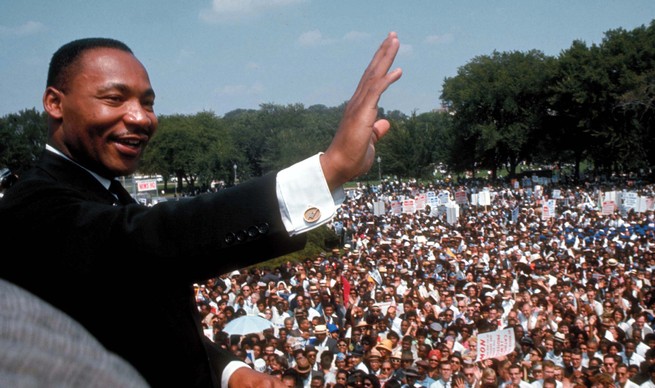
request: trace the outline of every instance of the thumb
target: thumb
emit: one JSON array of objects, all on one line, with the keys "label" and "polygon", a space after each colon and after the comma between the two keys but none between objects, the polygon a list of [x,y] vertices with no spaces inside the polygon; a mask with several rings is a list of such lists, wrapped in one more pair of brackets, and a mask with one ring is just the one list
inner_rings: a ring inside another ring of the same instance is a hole
[{"label": "thumb", "polygon": [[373,126],[374,144],[378,141],[385,136],[390,128],[390,124],[388,120],[384,119],[380,119],[375,122]]}]

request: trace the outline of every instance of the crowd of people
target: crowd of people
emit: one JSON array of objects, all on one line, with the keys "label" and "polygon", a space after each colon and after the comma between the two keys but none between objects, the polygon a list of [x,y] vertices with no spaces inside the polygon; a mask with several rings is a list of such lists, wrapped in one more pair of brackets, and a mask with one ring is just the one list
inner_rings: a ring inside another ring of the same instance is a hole
[{"label": "crowd of people", "polygon": [[[477,182],[424,185],[419,183],[386,181],[374,190],[367,186],[353,192],[329,225],[340,241],[334,249],[296,263],[289,262],[275,268],[253,267],[225,274],[197,285],[196,298],[206,335],[260,372],[277,376],[290,387],[426,387],[655,387],[655,353],[653,271],[655,264],[655,217],[652,204],[655,186],[623,187],[586,183],[577,186],[548,183],[538,190],[520,183],[492,184]],[[426,192],[449,193],[450,198],[463,191],[469,201],[475,194],[488,191],[491,203],[483,206],[459,202],[455,220],[429,206],[413,211],[394,211],[392,204]],[[515,349],[504,356],[480,360],[477,353],[478,334],[512,328],[515,336]],[[261,316],[270,321],[271,327],[257,333],[236,336],[223,330],[228,322],[241,316]],[[632,192],[646,199],[647,209],[626,208],[619,201],[610,213],[597,200],[607,191]],[[555,213],[546,215],[543,206],[555,197],[557,205]]]}]

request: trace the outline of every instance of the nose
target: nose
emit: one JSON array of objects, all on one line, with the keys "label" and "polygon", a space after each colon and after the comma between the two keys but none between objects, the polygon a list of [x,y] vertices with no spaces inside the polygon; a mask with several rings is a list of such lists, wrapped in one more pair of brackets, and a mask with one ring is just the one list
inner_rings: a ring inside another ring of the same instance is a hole
[{"label": "nose", "polygon": [[127,111],[124,116],[124,121],[128,124],[140,128],[147,129],[150,131],[154,129],[153,126],[156,120],[154,114],[143,107],[140,102],[136,101],[130,105]]}]

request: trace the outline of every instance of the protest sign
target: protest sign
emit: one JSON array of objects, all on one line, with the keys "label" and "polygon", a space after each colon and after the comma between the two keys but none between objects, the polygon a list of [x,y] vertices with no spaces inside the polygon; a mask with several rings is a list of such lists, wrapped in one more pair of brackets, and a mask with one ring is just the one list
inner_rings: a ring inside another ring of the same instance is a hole
[{"label": "protest sign", "polygon": [[426,194],[418,194],[415,198],[415,208],[418,212],[419,211],[425,210],[427,202],[427,198]]},{"label": "protest sign", "polygon": [[467,195],[465,191],[457,191],[455,194],[455,201],[456,203],[461,205],[469,203],[468,202],[468,200]]},{"label": "protest sign", "polygon": [[384,201],[377,201],[373,203],[373,214],[377,216],[380,216],[385,214],[386,210]]},{"label": "protest sign", "polygon": [[610,215],[614,212],[616,207],[616,203],[613,201],[604,201],[602,204],[602,215]]},{"label": "protest sign", "polygon": [[392,201],[391,204],[391,210],[392,214],[397,216],[401,214],[402,212],[402,203],[399,201]]},{"label": "protest sign", "polygon": [[415,201],[412,199],[408,199],[403,201],[402,206],[402,212],[406,214],[412,214],[416,212]]},{"label": "protest sign", "polygon": [[481,206],[489,206],[491,203],[491,195],[489,191],[483,191],[479,193],[478,194],[478,205]]},{"label": "protest sign", "polygon": [[507,329],[499,330],[491,332],[483,333],[478,334],[477,345],[477,355],[476,362],[509,354],[515,349],[516,344],[514,331],[511,327]]}]

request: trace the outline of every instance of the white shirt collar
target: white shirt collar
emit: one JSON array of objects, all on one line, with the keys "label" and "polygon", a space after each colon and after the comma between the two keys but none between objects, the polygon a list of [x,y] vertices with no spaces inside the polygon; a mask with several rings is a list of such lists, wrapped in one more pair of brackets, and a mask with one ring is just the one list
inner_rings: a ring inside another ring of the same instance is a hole
[{"label": "white shirt collar", "polygon": [[48,144],[46,144],[46,150],[54,153],[68,160],[77,165],[91,174],[95,178],[107,189],[109,189],[111,181],[110,180],[99,175],[88,169],[76,162],[71,159],[60,151]]}]

